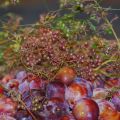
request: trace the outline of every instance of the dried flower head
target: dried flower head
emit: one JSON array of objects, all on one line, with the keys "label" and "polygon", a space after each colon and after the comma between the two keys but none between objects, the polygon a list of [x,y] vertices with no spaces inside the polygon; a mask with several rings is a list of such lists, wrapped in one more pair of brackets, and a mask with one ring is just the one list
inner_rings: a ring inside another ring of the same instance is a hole
[{"label": "dried flower head", "polygon": [[[43,77],[47,78],[50,80],[54,77],[56,73],[61,67],[65,66],[69,66],[75,69],[78,75],[85,79],[90,80],[88,81],[105,80],[107,76],[109,78],[112,74],[111,73],[109,77],[109,73],[108,70],[113,70],[110,72],[115,74],[112,76],[116,75],[120,66],[119,62],[118,61],[120,52],[118,51],[117,47],[117,43],[113,41],[111,42],[105,41],[98,37],[94,37],[89,41],[70,41],[64,38],[60,31],[53,30],[46,28],[40,28],[32,35],[27,37],[23,43],[21,47],[21,52],[20,50],[21,56],[21,60],[24,65],[32,71],[38,74]],[[115,71],[112,69],[116,69]]]}]

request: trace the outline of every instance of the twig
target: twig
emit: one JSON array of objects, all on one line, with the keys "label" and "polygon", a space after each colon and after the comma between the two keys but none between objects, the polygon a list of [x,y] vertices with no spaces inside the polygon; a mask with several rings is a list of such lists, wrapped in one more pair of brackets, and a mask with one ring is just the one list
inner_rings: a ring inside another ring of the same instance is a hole
[{"label": "twig", "polygon": [[31,116],[33,119],[34,120],[38,120],[36,118],[31,111],[27,108],[25,103],[21,100],[20,101],[21,103],[25,108]]},{"label": "twig", "polygon": [[98,71],[101,67],[111,62],[115,61],[117,60],[111,59],[110,59],[106,61],[101,64],[101,65],[94,69],[94,71]]},{"label": "twig", "polygon": [[119,38],[118,38],[116,33],[112,25],[108,19],[106,17],[105,20],[107,24],[108,24],[112,31],[116,39],[118,44],[118,48],[120,49],[120,42]]},{"label": "twig", "polygon": [[[116,40],[117,40],[119,50],[120,48],[120,43],[119,38],[118,38],[116,33],[112,25],[106,16],[104,19],[105,21],[111,29],[113,33],[113,35],[114,35]],[[99,3],[95,0],[94,1],[96,5],[97,5],[99,9],[103,9],[105,8],[101,7]]]},{"label": "twig", "polygon": [[104,10],[115,11],[120,11],[120,9],[118,8],[103,8]]},{"label": "twig", "polygon": [[[27,111],[31,116],[33,119],[33,120],[37,120],[35,116],[33,114],[27,107],[23,100],[21,98],[17,97],[17,100],[24,106]],[[22,95],[17,91],[13,91],[15,94],[16,95]],[[5,90],[3,91],[10,92],[10,90],[2,86],[4,89]],[[11,94],[10,97],[12,98]],[[17,94],[15,93],[19,93]]]}]

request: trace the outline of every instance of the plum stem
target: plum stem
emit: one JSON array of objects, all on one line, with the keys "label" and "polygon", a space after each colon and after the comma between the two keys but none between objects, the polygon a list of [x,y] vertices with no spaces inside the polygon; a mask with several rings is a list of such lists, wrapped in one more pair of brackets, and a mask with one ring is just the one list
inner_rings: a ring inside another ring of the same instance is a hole
[{"label": "plum stem", "polygon": [[100,68],[109,63],[112,62],[117,61],[114,59],[110,59],[106,61],[101,64],[101,65],[94,69],[94,71],[98,71]]},{"label": "plum stem", "polygon": [[[27,111],[31,116],[33,119],[33,120],[37,120],[35,116],[33,114],[27,107],[23,100],[21,98],[17,97],[17,100],[24,106]],[[9,93],[10,91],[10,90],[4,87],[3,87],[5,91]],[[13,91],[11,91],[15,93],[15,95],[22,95],[17,91],[18,92]],[[11,94],[10,97],[12,98]],[[19,94],[16,94],[17,93]],[[14,99],[14,98],[13,97],[13,99]]]},{"label": "plum stem", "polygon": [[23,102],[25,101],[20,100],[21,103],[25,108],[31,116],[33,119],[34,120],[38,120],[36,118],[31,111],[27,108],[25,103]]},{"label": "plum stem", "polygon": [[118,44],[118,48],[120,49],[120,42],[119,38],[118,38],[116,33],[112,25],[108,19],[106,17],[105,19],[106,23],[107,23],[112,31],[114,36],[115,36],[116,39]]}]

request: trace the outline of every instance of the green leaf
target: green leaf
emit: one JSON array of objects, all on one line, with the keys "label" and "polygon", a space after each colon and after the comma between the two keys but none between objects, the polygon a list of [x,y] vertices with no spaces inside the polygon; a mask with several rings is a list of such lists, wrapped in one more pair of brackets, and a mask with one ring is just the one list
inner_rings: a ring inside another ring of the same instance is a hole
[{"label": "green leaf", "polygon": [[89,24],[91,29],[91,30],[96,31],[96,26],[91,23]]},{"label": "green leaf", "polygon": [[95,42],[92,46],[92,48],[96,49],[97,48],[97,44]]},{"label": "green leaf", "polygon": [[4,61],[3,60],[3,52],[0,52],[0,62]]},{"label": "green leaf", "polygon": [[2,39],[8,37],[8,33],[6,32],[0,32],[0,39]]},{"label": "green leaf", "polygon": [[112,28],[107,28],[105,31],[107,34],[112,35],[113,33],[111,29]]}]

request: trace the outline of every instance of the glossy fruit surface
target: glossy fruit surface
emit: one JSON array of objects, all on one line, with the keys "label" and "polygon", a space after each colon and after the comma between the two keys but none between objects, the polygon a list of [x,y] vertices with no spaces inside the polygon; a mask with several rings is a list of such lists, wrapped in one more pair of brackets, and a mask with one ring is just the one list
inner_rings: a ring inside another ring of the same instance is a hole
[{"label": "glossy fruit surface", "polygon": [[75,83],[86,86],[88,93],[88,97],[92,97],[93,93],[93,87],[94,87],[91,82],[81,78],[77,77],[74,81]]},{"label": "glossy fruit surface", "polygon": [[107,94],[107,89],[101,88],[95,88],[93,91],[93,97],[91,97],[95,100],[99,100],[97,99],[104,100],[106,98]]},{"label": "glossy fruit surface", "polygon": [[92,81],[92,83],[95,89],[96,88],[104,88],[105,84],[104,80],[100,80],[102,79],[98,80]]},{"label": "glossy fruit surface", "polygon": [[3,78],[1,82],[4,84],[8,82],[12,79],[13,79],[13,76],[9,74],[4,77]]},{"label": "glossy fruit surface", "polygon": [[70,84],[74,79],[76,75],[75,71],[71,68],[67,67],[64,67],[60,69],[56,75],[55,79],[65,84]]},{"label": "glossy fruit surface", "polygon": [[78,100],[80,100],[81,98],[88,97],[88,91],[85,85],[84,84],[72,83],[73,84],[69,84],[71,85],[67,87],[65,91],[65,98],[68,102],[71,108]]},{"label": "glossy fruit surface", "polygon": [[120,85],[120,78],[118,79],[110,79],[106,81],[105,88],[112,88],[114,86],[115,87],[119,87]]},{"label": "glossy fruit surface", "polygon": [[77,120],[98,120],[99,114],[99,108],[96,102],[91,99],[87,98],[82,98],[84,99],[79,100],[76,104],[73,109],[73,113],[76,119]]},{"label": "glossy fruit surface", "polygon": [[72,114],[70,114],[62,116],[60,120],[76,120]]},{"label": "glossy fruit surface", "polygon": [[68,106],[67,102],[64,101],[58,98],[53,98],[49,100],[48,100],[46,104],[44,104],[44,108],[42,112],[41,110],[41,114],[45,119],[45,120],[49,119],[47,120],[59,120],[63,117],[61,116],[67,115],[69,110],[69,106]]},{"label": "glossy fruit surface", "polygon": [[15,114],[16,110],[16,104],[13,100],[12,102],[12,99],[4,97],[1,97],[0,100],[0,113],[5,114],[9,114],[7,115],[13,116]]},{"label": "glossy fruit surface", "polygon": [[116,92],[112,95],[111,102],[115,105],[116,109],[120,112],[120,90],[117,92]]},{"label": "glossy fruit surface", "polygon": [[16,120],[16,119],[6,114],[0,114],[0,120]]},{"label": "glossy fruit surface", "polygon": [[120,114],[116,109],[114,105],[114,104],[111,103],[111,102],[104,100],[99,102],[98,103],[100,111],[100,117],[99,115],[100,120],[120,120]]},{"label": "glossy fruit surface", "polygon": [[4,91],[4,89],[1,85],[0,87],[0,96],[3,95]]},{"label": "glossy fruit surface", "polygon": [[21,71],[16,74],[16,79],[17,79],[22,82],[22,80],[24,80],[27,76],[27,72],[25,71]]},{"label": "glossy fruit surface", "polygon": [[65,85],[63,83],[59,82],[52,82],[48,84],[46,90],[46,94],[49,99],[54,98],[60,98],[64,100],[65,96]]},{"label": "glossy fruit surface", "polygon": [[[119,82],[115,80],[108,80],[109,82],[112,81],[113,84],[115,84],[115,87],[110,88],[105,83],[105,88],[100,85],[96,84],[96,85],[91,81],[86,80],[80,77],[76,77],[75,73],[71,68],[65,67],[59,71],[54,80],[55,81],[47,81],[47,80],[36,75],[32,73],[21,71],[15,76],[7,76],[1,80],[2,85],[0,88],[0,113],[4,113],[4,116],[0,114],[0,120],[5,116],[8,120],[30,120],[34,119],[32,117],[27,110],[28,109],[34,114],[37,119],[38,120],[42,120],[40,119],[47,120],[120,120],[120,104],[119,95],[120,97],[119,88]],[[112,93],[111,99],[107,99],[110,97],[107,97],[109,92]],[[11,94],[7,93],[7,91],[12,91],[10,90],[15,91]],[[22,103],[16,98],[22,99],[23,103]],[[16,92],[19,96],[13,96]],[[110,102],[106,100],[110,100],[112,102]],[[26,107],[23,105],[24,103]],[[56,78],[58,77],[59,79]],[[8,89],[3,89],[6,88]]]}]

